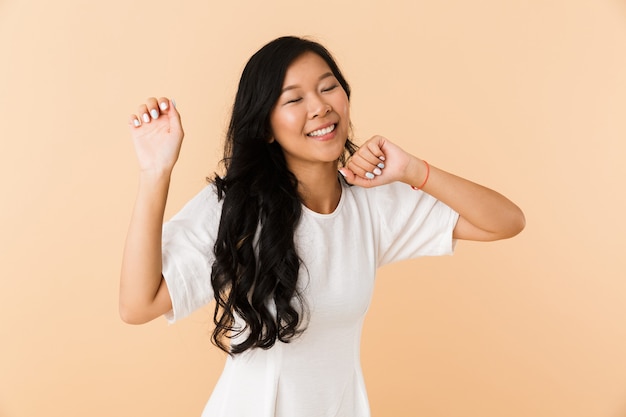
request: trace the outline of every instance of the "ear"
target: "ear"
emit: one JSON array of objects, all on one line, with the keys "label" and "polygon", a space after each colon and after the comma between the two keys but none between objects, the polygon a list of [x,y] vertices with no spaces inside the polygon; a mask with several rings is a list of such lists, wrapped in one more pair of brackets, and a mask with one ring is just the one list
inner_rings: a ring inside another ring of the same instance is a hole
[{"label": "ear", "polygon": [[273,137],[270,137],[267,141],[268,144],[270,144],[274,142],[275,140],[276,139],[272,136]]}]

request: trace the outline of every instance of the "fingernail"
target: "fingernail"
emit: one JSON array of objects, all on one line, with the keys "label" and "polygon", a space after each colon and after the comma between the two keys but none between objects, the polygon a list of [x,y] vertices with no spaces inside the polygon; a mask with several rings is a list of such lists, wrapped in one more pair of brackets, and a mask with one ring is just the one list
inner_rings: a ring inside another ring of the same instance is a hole
[{"label": "fingernail", "polygon": [[381,175],[382,173],[382,172],[379,168],[375,168],[373,171],[374,174],[377,175]]},{"label": "fingernail", "polygon": [[385,161],[385,157],[384,156],[380,156],[379,158],[381,161]]},{"label": "fingernail", "polygon": [[148,123],[150,120],[150,118],[148,114],[146,113],[145,112],[142,116],[144,122]]},{"label": "fingernail", "polygon": [[161,110],[165,110],[169,107],[168,106],[167,102],[161,102],[159,105],[159,106]]},{"label": "fingernail", "polygon": [[345,179],[346,175],[342,170],[339,170],[339,172]]},{"label": "fingernail", "polygon": [[152,109],[151,108],[150,113],[153,119],[157,119],[159,115],[159,113],[156,109]]},{"label": "fingernail", "polygon": [[381,162],[381,164],[380,162],[377,166],[382,169],[385,167],[385,164]]},{"label": "fingernail", "polygon": [[171,101],[173,105],[174,108],[176,108],[176,103],[174,99],[171,99]]},{"label": "fingernail", "polygon": [[141,123],[140,122],[138,119],[134,119],[133,122],[134,126],[136,127],[140,126]]},{"label": "fingernail", "polygon": [[365,175],[366,178],[370,179],[374,179],[375,177],[375,175],[373,173],[367,172]]}]

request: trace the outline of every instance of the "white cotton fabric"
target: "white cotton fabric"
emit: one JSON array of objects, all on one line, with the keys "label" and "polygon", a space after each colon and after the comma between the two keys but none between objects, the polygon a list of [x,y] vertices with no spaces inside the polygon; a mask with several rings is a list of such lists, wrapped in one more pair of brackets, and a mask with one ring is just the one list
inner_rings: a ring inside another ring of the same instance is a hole
[{"label": "white cotton fabric", "polygon": [[[413,191],[407,184],[395,183],[369,189],[348,186],[343,182],[340,202],[332,214],[320,214],[303,207],[303,213],[295,235],[296,247],[304,265],[300,271],[299,284],[306,301],[310,315],[305,332],[288,344],[278,342],[269,350],[253,349],[227,359],[223,372],[201,417],[362,417],[371,415],[360,363],[360,339],[364,317],[371,300],[376,268],[389,263],[416,257],[452,254],[454,245],[451,234],[459,216],[449,207],[422,191]],[[163,227],[163,272],[172,300],[173,309],[165,317],[171,322],[181,319],[214,299],[209,275],[214,260],[213,246],[217,233],[221,211],[214,186],[209,184]]]}]

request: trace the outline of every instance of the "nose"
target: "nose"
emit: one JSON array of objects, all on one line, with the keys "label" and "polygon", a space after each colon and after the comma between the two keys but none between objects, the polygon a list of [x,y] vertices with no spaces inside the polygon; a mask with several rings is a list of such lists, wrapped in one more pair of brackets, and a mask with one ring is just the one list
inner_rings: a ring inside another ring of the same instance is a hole
[{"label": "nose", "polygon": [[311,118],[323,117],[332,111],[332,106],[328,103],[320,96],[315,96],[315,98],[311,100],[310,107],[310,114]]}]

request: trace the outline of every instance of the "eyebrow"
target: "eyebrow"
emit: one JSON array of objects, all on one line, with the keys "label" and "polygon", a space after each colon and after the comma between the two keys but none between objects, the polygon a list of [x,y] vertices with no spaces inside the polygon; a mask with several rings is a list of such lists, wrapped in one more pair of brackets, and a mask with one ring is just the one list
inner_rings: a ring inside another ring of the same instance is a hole
[{"label": "eyebrow", "polygon": [[[287,91],[301,87],[298,85],[291,85],[285,87],[281,90],[281,94]],[[329,77],[333,77],[335,75],[331,72],[328,72],[323,74],[319,77],[318,81],[320,81],[324,79]]]}]

